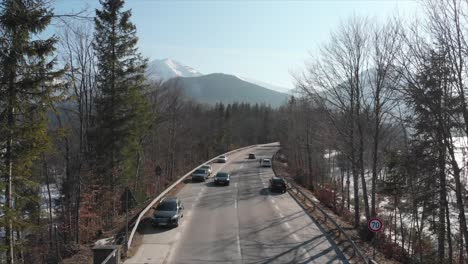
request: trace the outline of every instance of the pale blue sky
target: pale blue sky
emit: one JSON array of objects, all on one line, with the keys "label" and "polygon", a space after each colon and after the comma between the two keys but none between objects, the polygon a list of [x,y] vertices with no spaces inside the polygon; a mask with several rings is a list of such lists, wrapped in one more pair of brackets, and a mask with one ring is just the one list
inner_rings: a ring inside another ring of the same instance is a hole
[{"label": "pale blue sky", "polygon": [[[397,13],[404,17],[410,17],[419,12],[418,2],[409,0],[379,0],[355,1],[351,0],[309,1],[251,1],[247,0],[231,1],[194,1],[126,0],[126,9],[131,8],[133,12],[132,20],[137,26],[140,50],[144,55],[152,59],[172,58],[182,63],[193,67],[204,73],[220,72],[248,77],[276,85],[292,88],[294,83],[290,72],[298,72],[303,69],[305,60],[309,59],[309,53],[314,53],[319,45],[329,40],[329,32],[336,28],[341,19],[345,19],[354,14],[380,18],[391,16]],[[56,13],[66,13],[82,9],[87,6],[91,9],[99,6],[99,0],[55,0]]]}]

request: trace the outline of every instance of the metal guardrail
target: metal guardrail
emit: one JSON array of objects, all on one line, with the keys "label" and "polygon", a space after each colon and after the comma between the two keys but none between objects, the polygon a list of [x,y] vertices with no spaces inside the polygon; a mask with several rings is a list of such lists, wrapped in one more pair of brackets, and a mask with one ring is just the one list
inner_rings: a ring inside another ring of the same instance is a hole
[{"label": "metal guardrail", "polygon": [[227,152],[223,154],[218,155],[215,157],[201,164],[183,176],[178,180],[166,189],[149,203],[146,207],[146,208],[142,210],[134,224],[134,226],[129,237],[126,247],[127,251],[131,246],[135,234],[139,224],[141,220],[148,211],[160,200],[179,184],[192,174],[198,167],[204,164],[213,162],[214,161],[221,155],[229,155],[243,150],[257,146],[261,146],[265,145],[274,144],[278,142],[273,142],[273,143],[258,145],[252,145],[241,148]]},{"label": "metal guardrail", "polygon": [[118,249],[114,249],[107,257],[106,259],[101,262],[101,264],[110,264],[117,263],[117,259],[118,257],[117,255]]},{"label": "metal guardrail", "polygon": [[[336,227],[340,234],[337,235],[343,234],[345,238],[349,241],[352,246],[355,253],[357,255],[366,263],[373,264],[377,264],[375,261],[365,256],[356,244],[340,226],[336,222],[333,218],[329,216],[327,212],[326,212],[315,202],[306,195],[296,186],[297,184],[288,180],[285,178],[286,183],[290,192],[298,198],[299,198],[299,193],[302,197],[303,201],[307,200],[309,202],[313,205],[314,209],[318,209],[324,216],[325,221],[328,220]],[[272,166],[275,175],[279,176],[276,171],[274,166]],[[273,157],[273,161],[275,159],[278,152],[276,152]],[[310,213],[306,211],[306,213]]]}]

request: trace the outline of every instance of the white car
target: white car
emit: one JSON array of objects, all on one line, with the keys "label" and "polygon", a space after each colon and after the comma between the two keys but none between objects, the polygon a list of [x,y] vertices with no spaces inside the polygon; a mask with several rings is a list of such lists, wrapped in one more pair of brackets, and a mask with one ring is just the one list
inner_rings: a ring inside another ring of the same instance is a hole
[{"label": "white car", "polygon": [[210,176],[212,172],[212,168],[211,165],[207,164],[200,166],[200,169],[204,169],[207,170],[208,174],[208,176]]},{"label": "white car", "polygon": [[262,159],[260,163],[262,167],[271,167],[272,165],[271,160],[269,159]]},{"label": "white car", "polygon": [[226,163],[227,161],[227,157],[224,155],[222,155],[218,157],[217,162],[220,163]]}]

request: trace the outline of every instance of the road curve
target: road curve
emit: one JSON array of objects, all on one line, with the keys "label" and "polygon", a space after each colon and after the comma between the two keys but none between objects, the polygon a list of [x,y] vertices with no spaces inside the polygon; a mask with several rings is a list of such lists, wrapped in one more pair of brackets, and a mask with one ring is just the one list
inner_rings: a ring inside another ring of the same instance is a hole
[{"label": "road curve", "polygon": [[228,162],[224,164],[213,163],[213,174],[219,171],[231,172],[231,185],[224,187],[213,186],[211,177],[206,183],[189,183],[177,194],[185,206],[184,215],[177,229],[145,227],[142,244],[134,256],[126,260],[125,264],[198,263],[243,263],[247,264],[280,263],[348,263],[344,255],[303,210],[289,194],[273,194],[268,191],[268,179],[274,175],[271,168],[260,168],[257,160],[247,160],[247,153],[255,153],[257,158],[266,157],[270,158],[279,149],[279,145],[263,145],[241,151],[228,157]]}]

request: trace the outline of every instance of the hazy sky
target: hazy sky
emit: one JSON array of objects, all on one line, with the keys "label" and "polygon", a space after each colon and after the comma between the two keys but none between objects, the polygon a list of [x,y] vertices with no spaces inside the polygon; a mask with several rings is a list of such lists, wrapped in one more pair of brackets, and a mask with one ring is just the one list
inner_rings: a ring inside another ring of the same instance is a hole
[{"label": "hazy sky", "polygon": [[[398,13],[404,17],[412,16],[419,11],[417,1],[405,0],[381,0],[355,1],[351,0],[307,1],[251,1],[247,0],[229,1],[196,1],[126,0],[126,8],[131,8],[133,13],[132,21],[136,24],[139,38],[140,51],[151,59],[171,58],[205,73],[221,72],[243,76],[285,87],[293,88],[291,72],[301,72],[310,53],[314,53],[320,44],[328,41],[330,31],[336,28],[341,19],[345,19],[354,14],[382,18]],[[66,13],[79,10],[87,6],[92,10],[100,5],[98,0],[56,0],[56,13]]]}]

